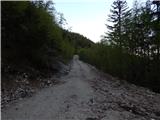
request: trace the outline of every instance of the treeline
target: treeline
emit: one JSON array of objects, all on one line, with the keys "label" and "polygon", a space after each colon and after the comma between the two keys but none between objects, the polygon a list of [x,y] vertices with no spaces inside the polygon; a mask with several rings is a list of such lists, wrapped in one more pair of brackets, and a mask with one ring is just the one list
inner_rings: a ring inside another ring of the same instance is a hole
[{"label": "treeline", "polygon": [[7,65],[14,66],[18,68],[18,66],[30,66],[38,70],[50,70],[55,67],[52,64],[58,61],[66,62],[72,58],[75,53],[77,48],[85,47],[89,47],[94,43],[82,35],[75,33],[73,33],[68,30],[63,29],[62,25],[63,21],[62,18],[60,23],[57,19],[56,13],[52,1],[45,1],[47,2],[39,1],[2,1],[1,3],[2,11],[1,16],[2,23],[1,21],[2,39],[1,45],[2,53],[2,75],[6,66]]},{"label": "treeline", "polygon": [[115,76],[121,78],[119,79],[124,79],[135,84],[143,86],[148,87],[155,91],[160,92],[160,74],[159,76],[160,70],[160,12],[158,6],[160,6],[160,2],[158,1],[150,2],[149,0],[141,7],[136,0],[132,9],[129,9],[125,0],[115,0],[112,6],[111,13],[108,17],[108,21],[112,23],[107,25],[108,30],[103,37],[100,43],[98,43],[90,48],[80,50],[79,53],[81,59],[96,66],[98,68]]}]

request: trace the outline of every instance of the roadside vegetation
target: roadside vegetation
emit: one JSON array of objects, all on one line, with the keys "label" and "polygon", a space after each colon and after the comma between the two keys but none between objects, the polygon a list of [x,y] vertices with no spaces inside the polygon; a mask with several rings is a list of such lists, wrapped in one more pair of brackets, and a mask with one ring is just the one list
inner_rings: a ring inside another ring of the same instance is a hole
[{"label": "roadside vegetation", "polygon": [[2,81],[2,89],[4,83],[9,83],[14,82],[13,76],[21,75],[25,77],[27,73],[28,79],[37,80],[37,76],[47,77],[57,72],[60,68],[59,63],[67,64],[71,60],[74,54],[79,54],[81,60],[85,61],[110,74],[121,79],[127,80],[135,84],[147,87],[157,92],[160,92],[160,18],[158,5],[160,4],[159,1],[152,3],[148,0],[142,7],[136,0],[132,9],[129,9],[125,0],[115,0],[112,6],[110,15],[108,17],[108,21],[112,24],[107,24],[108,31],[103,36],[101,42],[95,44],[90,40],[82,35],[72,32],[68,29],[64,29],[65,19],[61,13],[57,13],[52,2],[52,1],[11,1],[1,1],[2,11],[1,15],[2,17],[1,26],[2,36],[1,49],[2,57],[1,61]]},{"label": "roadside vegetation", "polygon": [[142,7],[136,0],[132,9],[129,9],[125,0],[115,0],[112,5],[112,7],[110,11],[110,15],[108,17],[108,21],[112,23],[106,26],[108,30],[99,43],[93,45],[89,48],[83,48],[79,50],[79,54],[81,59],[82,60],[96,66],[98,68],[118,78],[127,80],[132,83],[143,86],[147,87],[157,92],[160,92],[160,74],[159,76],[160,70],[160,17],[158,5],[160,5],[159,1],[155,2],[147,1]]},{"label": "roadside vegetation", "polygon": [[1,63],[2,97],[1,103],[2,108],[6,106],[9,102],[17,99],[21,99],[25,97],[31,96],[38,89],[53,85],[58,83],[53,76],[60,74],[60,75],[68,73],[71,67],[68,65],[72,59],[73,55],[76,53],[77,49],[81,48],[90,47],[93,43],[87,38],[77,33],[73,33],[68,29],[66,29],[64,25],[66,22],[64,17],[62,13],[58,13],[55,9],[52,1],[43,1],[1,1],[1,30],[2,34],[1,49]]},{"label": "roadside vegetation", "polygon": [[7,72],[13,73],[17,72],[16,69],[25,69],[24,71],[30,67],[41,72],[46,74],[43,75],[48,75],[51,71],[53,74],[58,60],[63,63],[67,63],[70,59],[71,60],[74,54],[78,48],[87,47],[91,46],[92,42],[88,39],[80,34],[71,32],[69,30],[62,28],[65,21],[62,14],[58,14],[54,7],[54,5],[51,0],[46,2],[40,1],[11,1],[5,2],[7,1],[2,1],[2,59],[2,77]]}]

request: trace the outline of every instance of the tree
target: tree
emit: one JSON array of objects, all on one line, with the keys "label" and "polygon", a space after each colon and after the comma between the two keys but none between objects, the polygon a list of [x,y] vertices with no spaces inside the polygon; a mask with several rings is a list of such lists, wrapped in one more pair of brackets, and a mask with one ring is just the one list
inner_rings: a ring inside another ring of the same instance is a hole
[{"label": "tree", "polygon": [[[160,16],[159,12],[160,2],[155,0],[155,7],[151,7],[150,8],[151,4],[150,0],[146,1],[146,5],[140,6],[136,0],[133,7],[130,11],[128,8],[125,1],[117,0],[113,3],[111,11],[111,15],[109,15],[109,20],[111,23],[111,25],[107,25],[109,31],[107,35],[103,36],[100,44],[98,43],[93,45],[89,48],[83,49],[79,52],[81,59],[89,63],[94,65],[98,68],[119,78],[127,80],[135,84],[143,86],[148,87],[155,91],[160,92],[160,74],[159,76],[160,70],[160,62],[159,57],[160,47],[160,35],[159,31],[160,25]],[[157,8],[154,10],[150,9],[152,8]]]},{"label": "tree", "polygon": [[123,41],[122,36],[124,35],[122,35],[124,30],[123,26],[123,22],[124,20],[129,14],[127,3],[125,0],[117,0],[113,2],[112,9],[110,10],[111,14],[110,13],[108,21],[113,23],[110,23],[114,25],[107,25],[107,27],[109,30],[108,34],[107,35],[108,40],[113,44],[119,46],[121,49],[123,45]]}]

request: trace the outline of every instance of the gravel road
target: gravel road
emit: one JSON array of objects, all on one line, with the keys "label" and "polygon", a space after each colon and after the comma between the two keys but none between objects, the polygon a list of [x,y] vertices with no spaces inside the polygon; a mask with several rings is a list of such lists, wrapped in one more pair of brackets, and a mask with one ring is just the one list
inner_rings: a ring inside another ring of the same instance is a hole
[{"label": "gravel road", "polygon": [[2,112],[2,120],[160,120],[160,94],[152,92],[147,89],[130,84],[124,81],[117,80],[111,76],[103,73],[99,71],[92,66],[82,62],[78,58],[78,56],[74,56],[72,64],[71,70],[68,75],[62,76],[59,80],[61,84],[54,85],[54,86],[43,89],[30,98],[26,98],[15,103],[6,108]]}]

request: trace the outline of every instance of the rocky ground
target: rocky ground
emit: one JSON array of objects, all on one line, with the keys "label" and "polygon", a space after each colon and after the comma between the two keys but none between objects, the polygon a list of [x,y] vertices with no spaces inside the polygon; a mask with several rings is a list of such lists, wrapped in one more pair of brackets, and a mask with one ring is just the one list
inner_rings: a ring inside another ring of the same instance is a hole
[{"label": "rocky ground", "polygon": [[83,61],[79,61],[77,56],[75,56],[73,61],[71,64],[71,69],[68,75],[61,75],[57,80],[61,84],[56,84],[52,86],[48,87],[37,92],[33,96],[29,98],[25,98],[9,105],[9,106],[2,109],[2,120],[37,120],[160,120],[160,94],[151,91],[145,88],[136,86],[125,81],[117,79],[107,74],[103,73],[92,66],[82,62]]},{"label": "rocky ground", "polygon": [[97,113],[99,119],[106,120],[155,120],[160,120],[160,94],[152,92],[148,89],[131,84],[123,80],[118,80],[107,74],[97,71],[100,74],[98,78],[92,80],[90,83],[94,89],[94,90],[97,95],[92,101],[94,101],[94,104],[91,104],[91,107],[94,112]]},{"label": "rocky ground", "polygon": [[[41,75],[40,75],[39,71],[37,71],[32,68],[29,69],[29,72],[25,72],[25,71],[20,69],[16,70],[15,69],[13,66],[11,68],[9,65],[4,67],[5,76],[2,75],[1,98],[1,107],[2,109],[19,100],[21,100],[28,97],[31,97],[37,92],[41,89],[46,88],[59,83],[59,82],[57,79],[62,75],[67,75],[70,70],[71,65],[70,63],[67,65],[64,64],[59,62],[58,65],[55,66],[58,72],[57,73],[53,75],[48,77],[44,77]],[[33,76],[32,72],[33,74],[34,72],[34,78]]]}]

